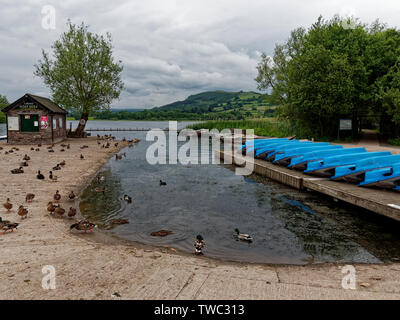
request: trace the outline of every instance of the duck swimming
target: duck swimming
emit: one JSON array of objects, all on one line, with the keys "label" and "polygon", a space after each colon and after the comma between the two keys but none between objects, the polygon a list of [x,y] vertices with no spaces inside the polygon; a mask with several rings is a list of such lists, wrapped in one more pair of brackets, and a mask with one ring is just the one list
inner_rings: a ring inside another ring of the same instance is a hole
[{"label": "duck swimming", "polygon": [[130,196],[126,195],[124,195],[124,200],[128,203],[132,203],[132,198]]},{"label": "duck swimming", "polygon": [[195,239],[194,248],[195,246],[195,254],[198,255],[202,255],[202,249],[204,248],[205,244],[204,238],[200,235],[197,235]]},{"label": "duck swimming", "polygon": [[160,181],[160,186],[166,186],[167,184],[167,183],[161,180]]},{"label": "duck swimming", "polygon": [[253,239],[250,235],[246,234],[241,234],[239,230],[239,229],[236,228],[235,231],[236,235],[235,233],[235,238],[238,240],[249,242],[252,242],[253,240]]}]

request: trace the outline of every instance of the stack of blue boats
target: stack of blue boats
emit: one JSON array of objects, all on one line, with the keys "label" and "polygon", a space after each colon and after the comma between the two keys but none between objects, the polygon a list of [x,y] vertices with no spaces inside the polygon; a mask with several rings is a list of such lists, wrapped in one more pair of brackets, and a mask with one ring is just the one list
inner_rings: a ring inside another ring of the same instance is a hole
[{"label": "stack of blue boats", "polygon": [[372,187],[388,188],[400,191],[400,155],[393,155],[388,151],[369,152],[364,148],[344,148],[340,145],[333,145],[329,143],[293,140],[285,138],[275,138],[271,139],[263,139],[248,141],[238,149],[244,154],[252,155],[256,158],[270,161],[275,164],[284,166],[293,169],[304,171],[304,173],[319,176],[328,177],[332,180],[356,183],[360,186]]}]

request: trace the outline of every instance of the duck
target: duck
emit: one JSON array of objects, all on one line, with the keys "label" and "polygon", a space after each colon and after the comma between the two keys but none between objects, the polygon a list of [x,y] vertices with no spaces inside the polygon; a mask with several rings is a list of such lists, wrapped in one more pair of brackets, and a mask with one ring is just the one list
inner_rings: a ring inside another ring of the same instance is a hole
[{"label": "duck", "polygon": [[40,151],[40,149],[38,148],[36,148],[35,151]]},{"label": "duck", "polygon": [[52,149],[49,149],[48,152],[56,152]]},{"label": "duck", "polygon": [[116,156],[116,160],[122,160],[123,156],[122,158],[122,155],[120,155],[116,154],[115,158]]},{"label": "duck", "polygon": [[20,205],[17,213],[22,219],[26,219],[28,214],[28,209],[24,208],[23,205]]},{"label": "duck", "polygon": [[195,254],[197,255],[201,255],[203,254],[202,251],[205,245],[205,243],[204,239],[202,235],[198,235],[195,237],[195,241],[194,245],[195,249]]},{"label": "duck", "polygon": [[25,161],[29,161],[31,159],[26,153],[23,159]]},{"label": "duck", "polygon": [[0,229],[4,232],[1,234],[5,234],[5,233],[10,230],[12,232],[18,227],[19,223],[13,223],[7,220],[3,220],[0,216]]},{"label": "duck", "polygon": [[50,201],[47,206],[47,211],[51,213],[49,214],[53,214],[55,210],[56,206],[54,206],[54,204]]},{"label": "duck", "polygon": [[54,167],[53,168],[54,171],[61,170],[61,168],[60,164],[58,164]]},{"label": "duck", "polygon": [[72,201],[76,198],[76,194],[75,196],[74,191],[71,191],[68,195],[69,199]]},{"label": "duck", "polygon": [[59,165],[64,166],[66,165],[66,161],[64,160],[62,161],[61,161]]},{"label": "duck", "polygon": [[31,147],[30,150],[33,151],[35,150],[34,147]]},{"label": "duck", "polygon": [[53,197],[53,198],[56,202],[60,202],[61,198],[61,195],[59,194],[59,190],[56,190],[56,192]]},{"label": "duck", "polygon": [[235,233],[235,238],[237,238],[239,240],[248,242],[252,242],[253,240],[253,239],[250,235],[246,234],[244,234],[240,233],[239,229],[236,228],[235,231],[236,235]]},{"label": "duck", "polygon": [[67,149],[70,149],[70,144],[67,144]]},{"label": "duck", "polygon": [[130,196],[126,195],[125,194],[123,199],[128,203],[132,203],[132,198]]},{"label": "duck", "polygon": [[49,179],[54,182],[57,182],[57,178],[58,180],[57,176],[54,176],[52,171],[50,171],[49,174]]},{"label": "duck", "polygon": [[82,160],[84,160],[84,157],[82,153],[80,156],[81,161]]},{"label": "duck", "polygon": [[114,225],[119,224],[117,225],[124,224],[129,224],[129,220],[127,219],[112,219],[109,221],[110,225]]},{"label": "duck", "polygon": [[6,201],[3,205],[6,210],[7,208],[7,212],[10,213],[11,210],[13,206],[14,205],[10,203],[10,199],[8,197]]},{"label": "duck", "polygon": [[55,206],[55,208],[54,212],[57,216],[58,217],[62,218],[63,214],[64,216],[65,211],[66,210],[62,208],[58,205],[59,206]]},{"label": "duck", "polygon": [[84,231],[85,234],[88,231],[93,232],[93,228],[97,226],[95,224],[90,222],[87,220],[82,220],[77,223],[75,223],[70,226],[70,230],[75,229],[79,231]]},{"label": "duck", "polygon": [[30,202],[31,203],[35,197],[35,194],[29,193],[26,195],[26,202]]},{"label": "duck", "polygon": [[25,161],[20,164],[22,167],[28,167],[29,166],[27,161]]},{"label": "duck", "polygon": [[60,149],[60,152],[65,152],[65,149]]},{"label": "duck", "polygon": [[68,217],[71,218],[75,216],[77,212],[78,211],[74,208],[70,207],[70,208],[68,212]]},{"label": "duck", "polygon": [[41,174],[40,169],[37,173],[37,179],[42,180],[46,179],[45,178],[43,174]]},{"label": "duck", "polygon": [[11,172],[13,174],[19,174],[24,173],[23,167],[19,167],[18,169],[12,169]]},{"label": "duck", "polygon": [[166,186],[167,184],[167,183],[161,180],[160,181],[160,186]]}]

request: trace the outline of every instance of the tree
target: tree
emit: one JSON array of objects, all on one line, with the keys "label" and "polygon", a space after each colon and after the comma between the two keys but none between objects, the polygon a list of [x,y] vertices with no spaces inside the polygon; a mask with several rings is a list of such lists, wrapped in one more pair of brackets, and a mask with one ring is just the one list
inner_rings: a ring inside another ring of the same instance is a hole
[{"label": "tree", "polygon": [[109,109],[112,101],[119,98],[123,85],[121,74],[123,69],[121,61],[114,62],[111,36],[108,32],[106,36],[90,33],[84,23],[78,25],[72,24],[69,20],[67,24],[68,28],[52,46],[52,57],[42,49],[43,58],[35,66],[35,75],[41,77],[46,85],[50,88],[54,101],[59,104],[67,110],[79,112],[81,116],[81,120],[75,132],[76,137],[82,136],[89,115],[96,111]]},{"label": "tree", "polygon": [[[0,110],[1,110],[9,105],[9,103],[6,97],[0,94]],[[4,113],[0,111],[0,123],[5,123],[6,121],[6,117]]]}]

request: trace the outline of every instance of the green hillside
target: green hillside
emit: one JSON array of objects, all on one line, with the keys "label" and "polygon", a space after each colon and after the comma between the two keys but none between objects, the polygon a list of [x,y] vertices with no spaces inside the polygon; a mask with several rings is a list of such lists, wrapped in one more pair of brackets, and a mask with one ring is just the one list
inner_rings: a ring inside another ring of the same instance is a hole
[{"label": "green hillside", "polygon": [[242,92],[210,91],[192,95],[183,101],[179,101],[159,107],[134,113],[122,112],[122,111],[110,114],[100,113],[96,114],[96,119],[110,119],[110,117],[117,119],[142,120],[213,120],[217,119],[232,120],[239,120],[243,119],[273,117],[275,113],[276,106],[270,102],[270,96],[253,92]]}]

